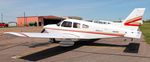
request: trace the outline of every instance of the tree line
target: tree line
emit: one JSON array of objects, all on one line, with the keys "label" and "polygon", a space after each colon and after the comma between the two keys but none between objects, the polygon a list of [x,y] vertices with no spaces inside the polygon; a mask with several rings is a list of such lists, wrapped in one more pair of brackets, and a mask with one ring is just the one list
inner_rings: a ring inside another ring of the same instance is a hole
[{"label": "tree line", "polygon": [[146,19],[148,20],[144,20],[144,22],[150,22],[150,19]]}]

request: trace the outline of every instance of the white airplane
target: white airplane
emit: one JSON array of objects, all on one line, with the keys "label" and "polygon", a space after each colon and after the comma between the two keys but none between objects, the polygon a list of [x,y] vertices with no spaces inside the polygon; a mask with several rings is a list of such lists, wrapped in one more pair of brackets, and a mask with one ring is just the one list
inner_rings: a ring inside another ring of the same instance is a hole
[{"label": "white airplane", "polygon": [[[12,34],[17,36],[26,37],[45,38],[50,38],[52,42],[53,41],[60,41],[60,45],[63,46],[73,46],[75,42],[81,39],[94,39],[107,38],[122,37],[135,38],[139,39],[141,36],[141,31],[138,31],[139,26],[142,24],[142,17],[144,13],[145,9],[146,8],[135,8],[131,13],[122,23],[118,24],[112,23],[108,23],[90,22],[85,20],[81,20],[69,19],[64,20],[57,24],[53,24],[44,26],[44,31],[43,29],[42,33],[34,33],[18,32],[4,32],[7,34]],[[45,31],[47,32],[44,32]]]}]

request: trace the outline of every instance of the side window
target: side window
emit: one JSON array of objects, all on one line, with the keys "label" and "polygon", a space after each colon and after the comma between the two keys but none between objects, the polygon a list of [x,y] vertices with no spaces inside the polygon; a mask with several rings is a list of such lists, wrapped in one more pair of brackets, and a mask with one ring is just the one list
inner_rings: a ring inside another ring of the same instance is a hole
[{"label": "side window", "polygon": [[72,22],[66,21],[64,21],[61,26],[64,27],[72,27]]},{"label": "side window", "polygon": [[89,28],[89,26],[84,24],[83,23],[82,28]]},{"label": "side window", "polygon": [[73,28],[80,28],[80,23],[73,23]]}]

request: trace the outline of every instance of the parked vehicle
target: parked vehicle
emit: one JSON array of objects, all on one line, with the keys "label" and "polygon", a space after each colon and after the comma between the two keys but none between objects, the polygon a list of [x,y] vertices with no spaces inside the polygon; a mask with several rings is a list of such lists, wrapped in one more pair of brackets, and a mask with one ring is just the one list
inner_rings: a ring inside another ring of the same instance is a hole
[{"label": "parked vehicle", "polygon": [[2,23],[0,23],[0,27],[8,27],[8,24]]}]

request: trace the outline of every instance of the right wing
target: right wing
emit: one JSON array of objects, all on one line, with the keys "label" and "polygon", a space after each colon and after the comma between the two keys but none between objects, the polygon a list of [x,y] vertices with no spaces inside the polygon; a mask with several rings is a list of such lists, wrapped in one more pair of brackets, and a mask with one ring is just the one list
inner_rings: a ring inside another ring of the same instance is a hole
[{"label": "right wing", "polygon": [[33,33],[19,32],[6,32],[3,34],[10,34],[22,37],[28,37],[41,38],[78,38],[80,37],[72,34],[62,33],[57,34],[59,33]]}]

